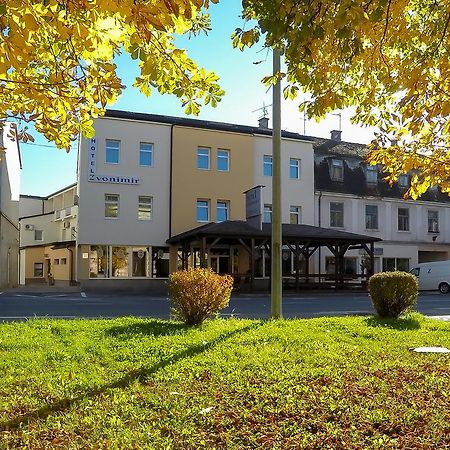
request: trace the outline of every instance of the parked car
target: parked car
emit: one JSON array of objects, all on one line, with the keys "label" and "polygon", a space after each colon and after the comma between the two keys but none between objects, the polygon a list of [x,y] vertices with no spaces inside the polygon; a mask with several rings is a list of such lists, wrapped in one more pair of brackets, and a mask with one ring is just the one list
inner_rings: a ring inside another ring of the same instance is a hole
[{"label": "parked car", "polygon": [[450,260],[440,261],[424,263],[419,263],[409,271],[418,278],[419,286],[419,290],[439,290],[442,294],[446,294],[450,292]]}]

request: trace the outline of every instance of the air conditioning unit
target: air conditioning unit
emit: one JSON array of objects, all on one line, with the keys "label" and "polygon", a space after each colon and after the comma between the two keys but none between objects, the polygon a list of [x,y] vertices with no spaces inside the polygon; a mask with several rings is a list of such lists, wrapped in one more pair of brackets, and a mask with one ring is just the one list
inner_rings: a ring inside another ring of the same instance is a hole
[{"label": "air conditioning unit", "polygon": [[24,229],[27,230],[31,231],[34,230],[34,225],[30,224],[25,224]]},{"label": "air conditioning unit", "polygon": [[63,222],[63,226],[65,229],[70,228],[70,224],[71,225],[69,220],[67,220]]}]

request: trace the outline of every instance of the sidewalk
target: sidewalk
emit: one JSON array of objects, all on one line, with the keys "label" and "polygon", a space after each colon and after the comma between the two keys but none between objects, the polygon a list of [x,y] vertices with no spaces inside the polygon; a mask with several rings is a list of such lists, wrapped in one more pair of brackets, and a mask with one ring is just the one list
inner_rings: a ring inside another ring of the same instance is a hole
[{"label": "sidewalk", "polygon": [[77,293],[81,292],[80,286],[56,285],[49,286],[48,284],[42,283],[38,283],[40,284],[20,285],[17,288],[7,289],[3,292],[13,293],[11,294],[31,293],[53,294],[64,293]]}]

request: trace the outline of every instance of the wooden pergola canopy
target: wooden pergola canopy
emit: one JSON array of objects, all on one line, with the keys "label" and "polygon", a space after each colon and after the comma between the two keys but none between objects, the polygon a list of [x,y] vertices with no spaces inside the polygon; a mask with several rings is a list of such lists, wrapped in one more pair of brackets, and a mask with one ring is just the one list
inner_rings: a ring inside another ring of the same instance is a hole
[{"label": "wooden pergola canopy", "polygon": [[[282,224],[282,243],[289,248],[296,258],[296,284],[298,288],[299,268],[299,261],[301,256],[305,259],[307,268],[309,259],[318,248],[326,246],[334,256],[336,261],[336,271],[335,276],[336,286],[344,284],[344,255],[348,250],[361,249],[365,251],[370,260],[370,265],[367,277],[374,273],[374,243],[382,240],[380,238],[332,229],[300,224]],[[217,245],[240,245],[249,253],[250,259],[251,280],[253,285],[254,273],[254,251],[263,248],[270,254],[271,236],[271,223],[264,223],[261,229],[256,228],[245,221],[225,221],[218,223],[209,223],[174,236],[167,240],[168,244],[180,247],[182,251],[182,267],[187,268],[188,255],[195,247],[200,253],[200,266],[207,267],[206,254]]]}]

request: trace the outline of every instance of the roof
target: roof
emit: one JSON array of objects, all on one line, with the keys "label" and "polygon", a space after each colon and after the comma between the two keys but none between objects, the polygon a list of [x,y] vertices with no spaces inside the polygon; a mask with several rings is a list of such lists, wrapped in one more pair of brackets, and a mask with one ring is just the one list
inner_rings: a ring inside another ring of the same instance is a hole
[{"label": "roof", "polygon": [[[111,110],[107,109],[105,115],[106,118],[115,118],[150,122],[204,129],[232,132],[246,134],[254,134],[272,136],[272,129],[257,127],[219,122],[202,120],[185,117],[177,117],[162,115],[143,113],[131,112],[119,110]],[[313,138],[296,133],[287,131],[282,131],[282,137],[286,138],[313,142]]]},{"label": "roof", "polygon": [[[252,238],[269,239],[271,236],[272,224],[268,223],[264,223],[261,230],[257,229],[245,221],[227,221],[218,223],[209,223],[177,235],[172,237],[166,241],[169,244],[176,244],[184,242],[191,242],[206,237],[240,238]],[[376,242],[382,240],[380,238],[352,233],[331,229],[300,224],[282,224],[282,233],[283,239],[295,240],[301,242],[308,242],[321,245],[328,243],[343,243],[356,244]]]},{"label": "roof", "polygon": [[356,143],[337,140],[314,137],[311,137],[314,143],[313,145],[315,153],[320,154],[343,155],[341,156],[353,157],[351,156],[361,159],[365,159],[368,154],[368,148],[366,144]]},{"label": "roof", "polygon": [[20,197],[27,198],[44,200],[48,200],[48,199],[61,193],[65,191],[73,188],[77,186],[76,182],[62,188],[57,191],[50,194],[46,196],[40,196],[24,194],[20,194]]}]

